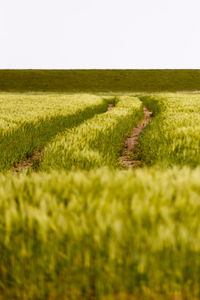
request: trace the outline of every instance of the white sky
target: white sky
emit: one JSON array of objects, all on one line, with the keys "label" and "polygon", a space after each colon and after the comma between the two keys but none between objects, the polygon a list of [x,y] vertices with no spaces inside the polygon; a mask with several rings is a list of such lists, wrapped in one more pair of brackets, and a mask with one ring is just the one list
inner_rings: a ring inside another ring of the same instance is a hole
[{"label": "white sky", "polygon": [[0,68],[60,68],[65,69],[74,68],[200,68],[200,0],[69,0],[0,0]]}]

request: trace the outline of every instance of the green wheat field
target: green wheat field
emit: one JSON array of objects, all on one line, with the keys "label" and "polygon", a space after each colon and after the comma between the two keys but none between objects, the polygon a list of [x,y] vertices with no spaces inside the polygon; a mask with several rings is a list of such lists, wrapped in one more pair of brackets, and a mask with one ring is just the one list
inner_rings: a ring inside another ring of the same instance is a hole
[{"label": "green wheat field", "polygon": [[[17,300],[158,300],[200,299],[200,93],[200,70],[76,70],[72,71],[12,70],[0,70],[0,299]],[[140,162],[140,166],[133,168],[123,168],[119,162],[126,137],[144,117],[143,108],[144,104],[152,113],[152,120],[143,130],[132,152],[132,159]],[[36,159],[24,167],[26,161],[31,161],[35,153],[39,153]],[[112,103],[113,109],[107,110]]]}]

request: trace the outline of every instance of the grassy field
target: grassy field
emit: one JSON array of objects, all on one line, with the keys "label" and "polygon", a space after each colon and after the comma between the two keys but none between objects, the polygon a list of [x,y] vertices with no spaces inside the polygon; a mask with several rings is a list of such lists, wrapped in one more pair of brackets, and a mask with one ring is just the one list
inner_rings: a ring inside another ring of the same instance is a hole
[{"label": "grassy field", "polygon": [[[72,71],[68,73],[64,71],[19,71],[17,80],[5,82],[6,76],[17,76],[17,71],[0,71],[0,90],[12,89],[16,92],[0,92],[0,282],[0,299],[27,300],[129,300],[200,299],[200,225],[200,95],[179,93],[158,93],[154,94],[142,93],[124,93],[125,89],[111,85],[113,93],[105,93],[108,78],[104,78],[104,89],[99,82],[99,93],[93,94],[80,93],[89,82],[80,85],[79,93],[63,93],[60,85],[52,80],[46,86],[47,91],[41,92],[44,81],[38,79],[39,74],[45,78],[51,75],[64,82],[67,77],[59,75],[63,72],[69,77],[73,74],[85,74],[90,71]],[[130,158],[141,162],[140,167],[127,170],[120,165],[119,159],[123,151],[125,139],[143,118],[143,104],[153,112],[152,121],[142,132]],[[152,71],[147,72],[141,71],[132,72],[126,84],[124,79],[130,71],[124,71],[123,76],[118,73],[127,89],[135,75],[142,86]],[[35,165],[17,172],[12,168],[32,158],[34,151],[41,151],[42,155]],[[178,74],[186,79],[190,72],[197,78],[198,71],[177,71]],[[184,90],[199,89],[191,75],[190,80],[195,85],[184,85]],[[91,81],[91,92],[98,86],[97,77],[93,77],[95,84]],[[29,85],[23,80],[26,76],[38,75],[33,80],[29,78]],[[167,85],[179,89],[180,85],[168,80]],[[166,71],[159,77],[160,71],[156,74],[161,80],[172,71]],[[150,77],[158,92],[161,86]],[[25,90],[35,88],[35,92],[25,92]],[[4,89],[1,84],[1,75],[4,80]],[[95,73],[99,76],[102,71],[91,71]],[[109,104],[115,107],[108,111]],[[78,86],[78,82],[73,82],[74,86]],[[144,82],[138,76],[143,76]],[[19,84],[25,87],[20,89]]]},{"label": "grassy field", "polygon": [[55,169],[64,169],[68,170],[75,169],[88,169],[102,167],[102,166],[117,167],[119,154],[122,147],[123,140],[123,136],[135,126],[136,126],[139,120],[143,118],[142,102],[137,97],[129,97],[123,96],[115,98],[115,109],[113,109],[104,114],[98,115],[76,127],[61,134],[56,136],[54,140],[46,146],[40,166],[40,170],[45,171]]},{"label": "grassy field", "polygon": [[7,170],[24,158],[30,156],[36,150],[40,150],[55,136],[68,128],[72,128],[78,125],[82,122],[92,117],[96,114],[105,112],[107,109],[109,98],[108,99],[96,96],[86,95],[60,95],[56,94],[52,95],[43,94],[37,95],[21,94],[0,94],[0,102],[1,106],[0,117],[0,150],[1,154],[0,159],[0,171]]},{"label": "grassy field", "polygon": [[199,299],[200,262],[199,258],[200,248],[200,229],[199,225],[200,207],[200,187],[199,182],[200,168],[193,170],[185,167],[181,171],[176,168],[161,171],[153,169],[144,169],[133,171],[111,171],[107,169],[99,169],[94,171],[56,172],[16,176],[11,175],[1,176],[0,203],[0,247],[1,251],[0,262],[1,293],[11,299],[60,299],[177,299],[174,295],[179,295],[179,299]]},{"label": "grassy field", "polygon": [[200,70],[0,70],[0,91],[17,92],[35,91],[52,92],[60,92],[77,93],[84,92],[88,93],[105,92],[129,92],[158,92],[191,91],[200,90]]},{"label": "grassy field", "polygon": [[139,150],[139,156],[148,166],[157,165],[160,167],[171,167],[175,165],[182,167],[186,165],[192,167],[197,167],[200,162],[200,97],[198,94],[194,95],[166,94],[154,96],[145,96],[140,98],[144,104],[154,111],[154,117],[152,122],[144,131],[141,140]]}]

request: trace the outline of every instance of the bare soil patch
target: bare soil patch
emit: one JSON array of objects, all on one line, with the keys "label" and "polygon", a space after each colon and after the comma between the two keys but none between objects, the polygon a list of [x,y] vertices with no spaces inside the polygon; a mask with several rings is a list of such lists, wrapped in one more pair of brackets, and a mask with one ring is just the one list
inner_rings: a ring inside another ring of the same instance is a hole
[{"label": "bare soil patch", "polygon": [[116,106],[114,104],[109,104],[108,107],[107,111],[113,110],[112,109]]},{"label": "bare soil patch", "polygon": [[119,160],[120,165],[125,168],[135,168],[141,166],[141,161],[139,160],[133,160],[132,156],[133,152],[133,150],[136,146],[138,144],[138,140],[140,135],[142,131],[150,122],[152,118],[152,112],[148,110],[146,106],[143,106],[144,115],[144,119],[134,128],[131,134],[126,137],[126,138],[122,152],[123,153]]},{"label": "bare soil patch", "polygon": [[43,153],[42,149],[41,151],[35,151],[33,155],[29,158],[25,160],[19,164],[17,166],[13,167],[11,171],[13,172],[17,172],[17,173],[24,170],[29,168],[33,168],[34,165],[40,160]]}]

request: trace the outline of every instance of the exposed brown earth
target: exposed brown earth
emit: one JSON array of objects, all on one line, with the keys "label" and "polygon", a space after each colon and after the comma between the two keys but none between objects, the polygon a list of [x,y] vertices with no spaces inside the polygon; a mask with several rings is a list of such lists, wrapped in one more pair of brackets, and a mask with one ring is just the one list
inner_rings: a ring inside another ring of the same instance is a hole
[{"label": "exposed brown earth", "polygon": [[152,112],[148,110],[146,106],[143,106],[144,115],[144,119],[134,128],[133,132],[129,135],[127,137],[124,144],[123,151],[122,150],[123,155],[119,158],[119,162],[122,167],[127,168],[135,168],[141,166],[141,161],[139,160],[133,160],[132,156],[133,150],[138,143],[138,139],[142,131],[150,122],[152,118]]},{"label": "exposed brown earth", "polygon": [[39,161],[43,153],[42,149],[41,151],[35,151],[32,157],[29,158],[25,160],[19,164],[17,166],[13,167],[11,171],[13,172],[17,172],[17,173],[26,169],[31,168],[33,167],[35,163]]},{"label": "exposed brown earth", "polygon": [[107,111],[113,110],[112,109],[116,106],[114,104],[109,104],[108,107]]}]

